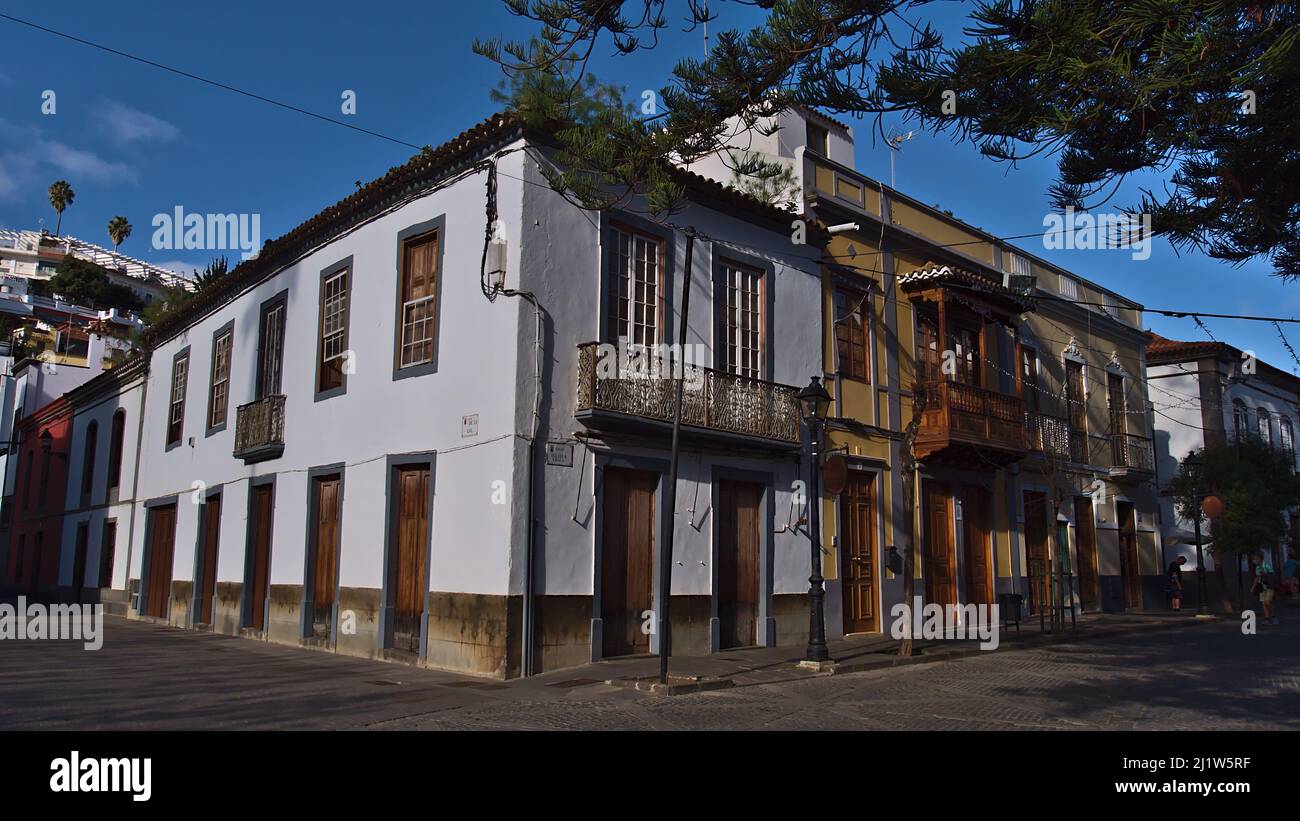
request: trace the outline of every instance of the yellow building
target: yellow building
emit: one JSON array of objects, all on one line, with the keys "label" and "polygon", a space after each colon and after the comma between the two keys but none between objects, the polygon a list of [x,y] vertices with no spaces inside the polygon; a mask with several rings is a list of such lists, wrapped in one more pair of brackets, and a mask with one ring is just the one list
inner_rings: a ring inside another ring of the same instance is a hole
[{"label": "yellow building", "polygon": [[849,471],[842,492],[825,494],[823,502],[827,620],[830,635],[890,631],[892,606],[904,599],[899,557],[906,543],[902,471],[904,432],[919,402],[924,404],[913,450],[920,463],[915,507],[917,543],[915,593],[930,604],[993,604],[1000,594],[1021,594],[1032,615],[1160,606],[1160,565],[1140,306],[827,158],[835,142],[852,141],[847,126],[805,111],[809,127],[794,163],[804,182],[804,216],[830,235],[823,259],[823,380],[835,399],[825,440],[845,458]]}]

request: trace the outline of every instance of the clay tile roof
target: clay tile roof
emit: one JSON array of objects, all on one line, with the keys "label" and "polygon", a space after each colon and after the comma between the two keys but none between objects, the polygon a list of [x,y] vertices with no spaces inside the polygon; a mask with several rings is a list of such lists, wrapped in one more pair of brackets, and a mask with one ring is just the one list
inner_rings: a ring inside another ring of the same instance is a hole
[{"label": "clay tile roof", "polygon": [[1239,355],[1239,350],[1225,343],[1210,340],[1200,341],[1182,341],[1169,339],[1153,332],[1148,332],[1147,354],[1148,360],[1157,359],[1172,360],[1205,356],[1228,355]]}]

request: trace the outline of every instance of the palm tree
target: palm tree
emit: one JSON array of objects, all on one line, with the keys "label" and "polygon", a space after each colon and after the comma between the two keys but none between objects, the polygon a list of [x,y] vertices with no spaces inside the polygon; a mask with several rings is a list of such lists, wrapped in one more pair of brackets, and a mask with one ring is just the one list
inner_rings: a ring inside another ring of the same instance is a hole
[{"label": "palm tree", "polygon": [[62,214],[67,207],[72,204],[75,198],[75,193],[68,182],[63,180],[58,180],[51,185],[48,191],[50,202],[59,217],[56,226],[56,236],[60,234]]},{"label": "palm tree", "polygon": [[112,218],[107,225],[107,231],[113,243],[115,252],[117,252],[121,243],[125,241],[131,235],[133,226],[127,220],[124,216],[119,215]]}]

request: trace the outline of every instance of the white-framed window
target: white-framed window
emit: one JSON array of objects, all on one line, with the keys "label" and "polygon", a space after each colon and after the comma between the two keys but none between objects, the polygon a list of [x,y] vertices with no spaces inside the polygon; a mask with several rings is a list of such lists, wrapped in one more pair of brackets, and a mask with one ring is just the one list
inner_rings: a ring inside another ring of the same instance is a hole
[{"label": "white-framed window", "polygon": [[434,313],[438,271],[439,232],[434,231],[406,241],[404,247],[399,368],[403,368],[432,363],[434,354]]},{"label": "white-framed window", "polygon": [[342,357],[345,353],[348,268],[345,268],[327,278],[322,285],[322,359],[327,362]]},{"label": "white-framed window", "polygon": [[174,359],[168,418],[167,445],[179,443],[182,436],[186,389],[189,360],[189,355],[187,351]]},{"label": "white-framed window", "polygon": [[1281,448],[1287,451],[1294,451],[1294,436],[1292,424],[1289,418],[1282,416],[1279,422],[1279,443]]},{"label": "white-framed window", "polygon": [[611,285],[616,289],[612,317],[614,339],[626,338],[630,344],[648,346],[659,343],[660,325],[660,289],[662,244],[659,239],[618,226],[612,228]]},{"label": "white-framed window", "polygon": [[233,341],[233,329],[220,334],[214,341],[208,421],[209,429],[226,423],[228,405],[230,366],[230,358]]},{"label": "white-framed window", "polygon": [[761,271],[723,260],[721,267],[723,289],[721,326],[725,370],[729,373],[752,379],[761,379],[763,372],[763,280]]},{"label": "white-framed window", "polygon": [[1269,412],[1263,407],[1257,408],[1257,425],[1258,435],[1267,443],[1271,445],[1273,441],[1271,430],[1271,418]]}]

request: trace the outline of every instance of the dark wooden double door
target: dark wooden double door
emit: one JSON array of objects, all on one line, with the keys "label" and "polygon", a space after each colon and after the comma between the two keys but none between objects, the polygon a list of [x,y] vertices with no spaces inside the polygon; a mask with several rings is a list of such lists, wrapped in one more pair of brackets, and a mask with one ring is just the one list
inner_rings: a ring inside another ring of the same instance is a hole
[{"label": "dark wooden double door", "polygon": [[[955,486],[961,502],[962,517],[958,526],[952,507],[955,502],[954,486],[946,482],[926,481],[924,486],[923,517],[925,528],[923,573],[925,578],[926,602],[941,605],[957,604],[959,600],[958,578],[964,586],[963,604],[992,604],[994,599],[991,557],[989,498],[987,490],[980,486]],[[957,554],[954,542],[959,526],[962,539],[962,559],[960,576],[955,565]]]},{"label": "dark wooden double door", "polygon": [[719,642],[721,648],[745,647],[759,645],[759,621],[761,588],[761,537],[760,514],[764,488],[762,484],[722,479],[719,483],[718,530],[717,612],[719,620]]},{"label": "dark wooden double door", "polygon": [[312,530],[307,582],[309,597],[310,620],[307,626],[307,635],[325,639],[329,636],[337,590],[337,571],[340,531],[341,495],[342,482],[339,474],[313,477],[311,488]]},{"label": "dark wooden double door", "polygon": [[147,577],[144,584],[145,590],[144,615],[162,619],[169,617],[170,590],[173,572],[175,528],[177,511],[176,504],[149,508],[149,547]]},{"label": "dark wooden double door", "polygon": [[269,568],[272,539],[272,525],[274,506],[274,487],[270,484],[253,486],[250,501],[249,541],[251,549],[248,555],[245,568],[247,595],[244,626],[260,631],[266,629],[266,611],[269,586]]},{"label": "dark wooden double door", "polygon": [[1142,602],[1140,574],[1137,543],[1136,516],[1134,506],[1130,502],[1116,501],[1116,508],[1118,523],[1118,538],[1122,581],[1126,608],[1140,608]]},{"label": "dark wooden double door", "polygon": [[649,633],[643,626],[653,615],[653,571],[655,495],[660,475],[654,472],[612,467],[603,469],[602,490],[602,528],[600,609],[602,625],[602,657],[650,653]]},{"label": "dark wooden double door", "polygon": [[[391,591],[390,597],[393,619],[390,636],[390,646],[394,649],[414,653],[419,653],[428,581],[430,526],[430,467],[426,464],[395,467],[392,482],[395,492],[393,499],[393,531],[388,572]],[[328,572],[323,566],[325,562],[317,560],[318,573],[313,583],[321,595],[328,595],[331,602],[334,580],[321,576],[320,572],[332,573],[335,563],[331,554]],[[337,513],[332,522],[325,524],[325,532],[334,531],[332,551],[337,549]],[[337,511],[337,489],[322,488],[327,503],[331,498]]]},{"label": "dark wooden double door", "polygon": [[201,625],[211,625],[213,621],[213,613],[216,583],[222,499],[221,495],[214,495],[206,498],[202,506],[200,517],[200,531],[199,578],[197,594],[198,604],[194,618],[195,623]]},{"label": "dark wooden double door", "polygon": [[854,471],[850,473],[844,492],[840,495],[842,542],[840,551],[841,561],[840,571],[844,627],[845,634],[879,632],[877,548],[875,533],[876,502],[872,475]]}]

